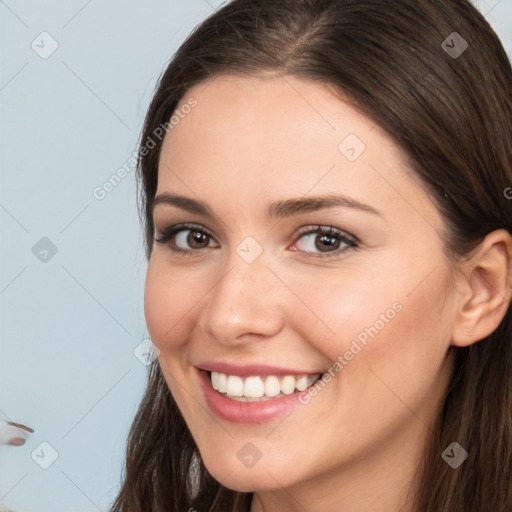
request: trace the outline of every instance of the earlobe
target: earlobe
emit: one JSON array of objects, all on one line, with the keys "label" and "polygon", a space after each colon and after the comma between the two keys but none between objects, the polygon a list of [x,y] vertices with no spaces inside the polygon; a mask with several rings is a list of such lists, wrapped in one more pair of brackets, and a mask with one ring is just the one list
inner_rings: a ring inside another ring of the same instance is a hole
[{"label": "earlobe", "polygon": [[461,297],[461,301],[452,332],[452,345],[461,347],[468,346],[490,335],[499,325],[506,313],[512,297],[512,237],[506,229],[501,229],[489,233],[474,252],[473,256],[464,262],[462,266],[465,293]]}]

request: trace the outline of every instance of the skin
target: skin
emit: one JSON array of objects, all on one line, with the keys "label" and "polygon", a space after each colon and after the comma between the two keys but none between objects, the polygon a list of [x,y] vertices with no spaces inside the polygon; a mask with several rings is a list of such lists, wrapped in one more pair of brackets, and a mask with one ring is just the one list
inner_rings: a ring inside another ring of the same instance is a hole
[{"label": "skin", "polygon": [[[187,230],[173,241],[194,254],[172,253],[171,244],[155,243],[146,276],[145,317],[168,385],[199,448],[208,471],[227,488],[255,492],[251,512],[287,510],[412,512],[407,492],[422,454],[423,443],[445,394],[453,364],[448,347],[470,345],[496,329],[510,301],[510,238],[504,230],[492,233],[463,265],[447,258],[440,234],[445,224],[423,188],[411,174],[398,147],[378,126],[324,86],[290,76],[257,78],[223,75],[189,89],[181,103],[194,96],[198,103],[165,137],[160,160],[157,194],[175,193],[206,202],[216,215],[211,218],[159,203],[153,211],[157,237],[168,226],[186,222],[198,224],[212,234],[198,249],[186,244]],[[208,409],[193,366],[206,360],[275,365],[323,373],[348,350],[356,336],[398,302],[402,308],[307,405],[296,407],[290,415],[262,425],[240,425],[219,419]],[[341,192],[380,211],[380,215],[346,207],[336,207],[268,221],[263,213],[269,202]],[[296,236],[300,227],[332,226],[360,240],[355,250],[342,243],[323,254],[314,244],[322,235]],[[356,134],[367,149],[351,163],[337,147],[348,134]],[[264,249],[256,260],[248,265],[235,249],[249,235]],[[245,467],[236,455],[250,441],[263,455],[252,468]]]}]

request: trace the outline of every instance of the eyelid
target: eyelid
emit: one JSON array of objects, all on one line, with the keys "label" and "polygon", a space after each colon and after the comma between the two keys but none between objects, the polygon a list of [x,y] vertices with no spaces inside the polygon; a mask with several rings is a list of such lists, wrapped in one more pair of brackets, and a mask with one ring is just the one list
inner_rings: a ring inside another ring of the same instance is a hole
[{"label": "eyelid", "polygon": [[297,234],[294,238],[293,245],[297,243],[305,235],[311,234],[314,235],[336,235],[347,247],[341,249],[339,248],[333,251],[329,251],[324,253],[318,252],[296,251],[307,254],[306,258],[317,258],[324,259],[332,257],[341,257],[346,251],[359,249],[360,242],[357,237],[331,225],[323,225],[311,225],[300,228]]},{"label": "eyelid", "polygon": [[[194,223],[180,223],[178,224],[170,225],[157,235],[156,233],[153,239],[157,242],[162,243],[166,243],[173,237],[178,233],[182,231],[195,230],[200,232],[206,235],[215,240],[216,240],[215,236],[206,228],[203,225]],[[176,252],[187,252],[187,250],[183,249],[176,249]],[[198,252],[198,250],[190,250],[190,252]]]},{"label": "eyelid", "polygon": [[305,234],[319,232],[317,233],[334,234],[351,241],[356,244],[360,244],[360,240],[355,236],[341,229],[331,225],[316,224],[310,225],[299,228],[295,240],[297,240],[301,236]]},{"label": "eyelid", "polygon": [[[307,258],[326,258],[340,256],[348,250],[354,250],[359,248],[360,241],[357,237],[331,225],[316,224],[300,227],[293,239],[292,245],[296,244],[304,235],[313,234],[336,235],[347,247],[324,253],[320,252],[317,253],[305,251],[295,250],[294,251],[305,253]],[[166,227],[158,236],[155,234],[154,239],[157,243],[170,244],[170,240],[177,234],[183,231],[190,231],[195,230],[204,234],[215,241],[216,237],[206,228],[203,225],[194,223],[180,223]],[[198,249],[186,249],[171,247],[171,251],[191,256],[199,253],[203,250],[209,247]]]}]

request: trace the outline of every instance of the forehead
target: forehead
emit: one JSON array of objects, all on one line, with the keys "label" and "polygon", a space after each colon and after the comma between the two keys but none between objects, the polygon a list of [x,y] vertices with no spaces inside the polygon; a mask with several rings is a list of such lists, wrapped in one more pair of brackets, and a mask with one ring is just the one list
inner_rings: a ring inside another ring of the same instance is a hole
[{"label": "forehead", "polygon": [[[376,138],[380,131],[375,124],[320,84],[291,77],[250,78],[233,75],[222,75],[193,87],[185,94],[177,108],[174,119],[178,121],[165,138],[162,159],[164,163],[169,157],[176,164],[208,155],[210,163],[220,162],[230,164],[256,162],[279,166],[282,172],[287,162],[296,164],[299,157],[309,161],[312,155],[315,159],[315,167],[330,166],[338,161],[342,154],[339,146],[348,136],[353,141],[361,141],[355,149],[359,152],[372,144],[374,152],[384,141]],[[185,111],[184,107],[193,97],[197,106]]]},{"label": "forehead", "polygon": [[250,78],[233,75],[222,75],[191,88],[177,107],[178,113],[190,98],[194,98],[198,105],[186,115],[180,117],[180,126],[173,129],[168,141],[171,146],[175,143],[176,148],[190,146],[213,152],[219,157],[228,156],[248,161],[256,159],[264,160],[268,156],[272,158],[282,156],[286,158],[298,154],[306,155],[314,152],[315,147],[321,145],[324,153],[327,149],[326,159],[332,160],[340,155],[339,144],[348,134],[369,140],[367,133],[371,131],[379,132],[376,124],[359,113],[346,102],[319,83],[298,79],[292,76],[280,77]]},{"label": "forehead", "polygon": [[[401,214],[411,213],[411,200],[418,207],[429,206],[426,194],[419,184],[410,178],[403,153],[375,122],[362,114],[343,98],[322,84],[289,76],[279,77],[251,78],[233,75],[221,75],[188,89],[176,110],[180,119],[165,137],[159,165],[158,193],[170,190],[215,199],[229,197],[232,204],[241,207],[260,204],[265,196],[265,203],[289,197],[340,192],[383,210],[400,202]],[[193,98],[195,106],[190,109],[182,108]]]}]

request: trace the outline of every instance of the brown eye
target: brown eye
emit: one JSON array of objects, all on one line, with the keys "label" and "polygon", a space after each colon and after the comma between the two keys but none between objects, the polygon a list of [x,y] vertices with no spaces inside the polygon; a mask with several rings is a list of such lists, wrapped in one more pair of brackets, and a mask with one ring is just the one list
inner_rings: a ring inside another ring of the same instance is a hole
[{"label": "brown eye", "polygon": [[182,224],[180,225],[171,226],[167,228],[157,236],[155,236],[155,241],[164,244],[168,244],[171,250],[175,252],[190,253],[198,251],[212,246],[213,236],[201,227],[193,225]]},{"label": "brown eye", "polygon": [[[357,243],[355,239],[350,238],[341,231],[333,227],[317,226],[316,228],[303,230],[296,239],[295,245],[298,246],[298,250],[308,253],[313,257],[327,257],[339,255],[340,253],[357,247]],[[302,244],[302,249],[299,245]]]},{"label": "brown eye", "polygon": [[[208,243],[209,235],[201,231],[183,230],[183,234],[187,232],[185,231],[189,231],[189,234],[186,238],[186,243],[189,247],[194,248],[202,248],[207,247]],[[206,239],[206,246],[204,245]]]}]

